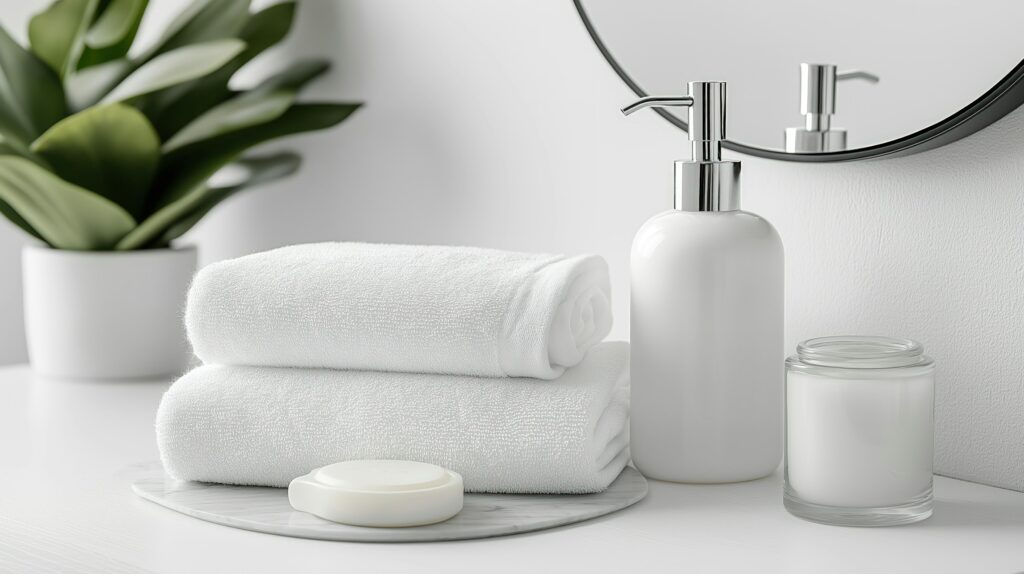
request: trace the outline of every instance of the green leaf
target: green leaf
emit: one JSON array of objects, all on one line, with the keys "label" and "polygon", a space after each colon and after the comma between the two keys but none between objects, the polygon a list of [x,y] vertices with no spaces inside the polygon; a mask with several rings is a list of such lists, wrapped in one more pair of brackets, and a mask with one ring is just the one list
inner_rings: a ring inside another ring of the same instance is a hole
[{"label": "green leaf", "polygon": [[306,84],[329,70],[330,62],[320,59],[308,59],[291,63],[286,69],[270,76],[257,85],[252,91],[258,93],[265,93],[274,90],[285,89],[298,91]]},{"label": "green leaf", "polygon": [[[12,155],[28,159],[36,157],[22,143],[0,135],[0,156]],[[4,201],[0,200],[0,214],[20,228],[31,235],[39,239],[42,239],[38,232],[15,211],[8,205]],[[39,161],[37,158],[32,161]]]},{"label": "green leaf", "polygon": [[296,9],[296,2],[288,1],[271,5],[252,15],[239,32],[238,37],[247,43],[247,49],[240,55],[239,60],[245,63],[251,60],[264,51],[282,41],[287,35],[293,23]]},{"label": "green leaf", "polygon": [[0,160],[0,200],[53,247],[71,250],[103,250],[111,248],[136,225],[135,220],[119,206],[98,195],[67,182],[27,160],[12,156],[2,156]]},{"label": "green leaf", "polygon": [[280,116],[291,106],[295,99],[295,92],[285,90],[257,95],[245,94],[228,101],[210,110],[182,129],[172,138],[163,145],[162,152],[168,153],[183,146],[257,124],[268,122]]},{"label": "green leaf", "polygon": [[39,233],[12,208],[2,200],[0,200],[0,215],[1,215],[30,235],[38,239],[45,241]]},{"label": "green leaf", "polygon": [[85,37],[85,48],[77,63],[77,69],[83,69],[121,58],[126,56],[136,36],[140,24],[148,4],[148,0],[107,0],[99,14],[87,31]]},{"label": "green leaf", "polygon": [[234,165],[244,169],[246,173],[241,181],[228,186],[216,187],[208,187],[205,183],[197,186],[177,200],[161,208],[130,232],[117,244],[116,249],[121,250],[139,249],[154,244],[165,244],[185,233],[212,209],[217,204],[240,190],[288,176],[295,172],[300,164],[300,157],[293,153],[283,152],[273,155],[239,159]]},{"label": "green leaf", "polygon": [[42,159],[31,151],[30,148],[18,140],[2,134],[0,134],[0,155],[15,155],[31,161],[47,169],[51,169]]},{"label": "green leaf", "polygon": [[157,205],[161,207],[177,200],[190,190],[199,185],[222,167],[233,161],[244,151],[258,144],[277,138],[298,133],[323,129],[336,125],[353,113],[361,104],[296,104],[279,117],[269,122],[234,131],[179,148],[165,155],[161,164],[159,180],[162,184]]},{"label": "green leaf", "polygon": [[236,39],[223,39],[183,47],[157,56],[133,72],[101,101],[103,103],[124,101],[203,76],[223,66],[240,53],[245,47],[244,42]]},{"label": "green leaf", "polygon": [[163,145],[162,152],[167,153],[181,147],[233,131],[273,120],[285,112],[294,102],[297,92],[305,83],[322,74],[329,68],[329,64],[321,60],[309,60],[296,63],[284,71],[274,75],[265,80],[253,90],[246,92],[211,109],[189,124]]},{"label": "green leaf", "polygon": [[225,66],[204,77],[166,89],[148,96],[143,100],[141,108],[154,124],[163,141],[167,141],[186,125],[211,108],[229,99],[234,94],[228,87],[231,77],[243,66],[256,56],[283,39],[292,25],[295,9],[295,2],[284,2],[272,5],[254,14],[245,24],[238,37],[246,43],[246,49]]},{"label": "green leaf", "polygon": [[144,61],[155,56],[189,45],[219,39],[236,37],[242,29],[249,17],[250,0],[195,0],[169,23],[160,39],[139,59]]},{"label": "green leaf", "polygon": [[108,48],[121,42],[127,37],[134,37],[147,4],[147,0],[110,0],[88,30],[85,39],[87,47],[94,49]]},{"label": "green leaf", "polygon": [[101,64],[95,65],[73,73],[65,78],[65,89],[70,110],[74,112],[80,111],[96,104],[132,71],[132,63],[123,58]]},{"label": "green leaf", "polygon": [[[11,155],[21,157],[32,161],[38,163],[42,161],[29,150],[25,145],[18,141],[0,134],[0,156],[4,156]],[[39,239],[43,239],[20,215],[4,202],[0,200],[0,214],[29,234]]]},{"label": "green leaf", "polygon": [[0,132],[17,138],[27,144],[65,115],[66,109],[60,77],[41,60],[18,44],[0,26]]},{"label": "green leaf", "polygon": [[119,205],[135,217],[140,217],[160,158],[160,143],[155,131],[143,114],[133,107],[122,104],[112,104],[87,109],[58,122],[33,143],[32,150],[50,164],[57,175],[66,181],[94,192]]},{"label": "green leaf", "polygon": [[[285,177],[295,172],[299,166],[299,159],[296,155],[294,166],[278,165],[272,168],[268,167],[259,177],[255,177],[246,182],[226,187],[213,188],[201,204],[184,218],[180,220],[167,230],[160,239],[160,243],[166,244],[186,233],[213,209],[219,203],[241,190],[260,185]],[[252,158],[248,160],[244,159],[239,161],[259,162],[261,158]]]},{"label": "green leaf", "polygon": [[84,37],[97,7],[97,0],[56,0],[47,9],[31,18],[28,27],[28,37],[32,51],[51,67],[60,77],[64,77],[68,71],[74,68],[84,48]]}]

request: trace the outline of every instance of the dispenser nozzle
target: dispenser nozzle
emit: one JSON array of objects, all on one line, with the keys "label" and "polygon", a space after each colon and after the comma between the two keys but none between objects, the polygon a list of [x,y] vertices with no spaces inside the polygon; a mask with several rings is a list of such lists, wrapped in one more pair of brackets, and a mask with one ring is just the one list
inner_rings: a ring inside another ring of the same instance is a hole
[{"label": "dispenser nozzle", "polygon": [[877,83],[880,81],[880,77],[872,73],[861,70],[847,70],[847,71],[836,72],[836,80],[840,81],[852,79],[862,79],[870,82],[871,83]]},{"label": "dispenser nozzle", "polygon": [[692,160],[675,162],[675,209],[687,211],[725,211],[739,209],[739,162],[723,161],[721,155],[722,142],[725,138],[726,104],[726,84],[722,82],[688,82],[688,94],[679,96],[647,96],[623,108],[622,113],[627,115],[644,108],[673,106],[688,107],[688,133],[692,149]]},{"label": "dispenser nozzle", "polygon": [[688,107],[693,105],[694,101],[692,97],[686,96],[647,96],[621,109],[622,114],[627,116],[641,109],[652,107],[666,107],[671,106]]},{"label": "dispenser nozzle", "polygon": [[692,143],[693,161],[700,162],[721,161],[721,141],[725,140],[726,106],[726,82],[688,82],[688,95],[676,96],[647,96],[621,109],[625,116],[644,108],[673,106],[688,107],[688,130],[689,138]]}]

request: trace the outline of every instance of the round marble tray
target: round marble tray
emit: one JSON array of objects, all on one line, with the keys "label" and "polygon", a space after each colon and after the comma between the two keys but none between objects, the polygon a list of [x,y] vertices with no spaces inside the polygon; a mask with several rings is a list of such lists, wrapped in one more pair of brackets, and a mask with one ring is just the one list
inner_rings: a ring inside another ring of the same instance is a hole
[{"label": "round marble tray", "polygon": [[646,480],[637,470],[627,466],[605,492],[585,495],[518,495],[466,494],[463,511],[450,520],[432,525],[404,528],[376,528],[341,525],[293,509],[288,502],[286,488],[246,487],[180,481],[167,477],[158,462],[132,469],[133,491],[141,497],[173,510],[211,522],[248,530],[295,537],[328,540],[374,542],[420,542],[483,538],[538,530],[580,522],[625,508],[643,499],[648,489]]}]

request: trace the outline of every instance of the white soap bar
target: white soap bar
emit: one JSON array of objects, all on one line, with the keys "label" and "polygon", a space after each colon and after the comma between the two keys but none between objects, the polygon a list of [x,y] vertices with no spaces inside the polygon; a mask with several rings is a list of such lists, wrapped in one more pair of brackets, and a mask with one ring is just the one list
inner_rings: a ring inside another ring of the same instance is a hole
[{"label": "white soap bar", "polygon": [[329,465],[292,480],[288,489],[289,502],[295,509],[313,514],[330,521],[353,525],[379,527],[401,527],[431,524],[447,520],[459,512],[463,506],[463,481],[461,475],[438,466],[420,462],[397,460],[353,460]]}]

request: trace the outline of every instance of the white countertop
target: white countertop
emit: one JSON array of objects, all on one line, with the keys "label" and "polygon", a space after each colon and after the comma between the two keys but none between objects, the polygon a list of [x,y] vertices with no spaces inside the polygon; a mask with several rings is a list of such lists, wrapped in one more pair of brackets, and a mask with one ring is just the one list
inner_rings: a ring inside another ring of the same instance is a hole
[{"label": "white countertop", "polygon": [[744,484],[712,486],[680,485],[652,481],[648,498],[631,508],[605,518],[553,530],[476,541],[405,544],[369,544],[302,540],[240,530],[193,519],[135,497],[122,471],[132,464],[158,459],[153,430],[154,413],[166,383],[145,382],[82,382],[35,379],[26,366],[0,368],[0,572],[290,572],[326,570],[352,572],[731,572],[783,573],[902,572],[1024,573],[1024,494],[938,477],[935,482],[936,508],[932,519],[912,526],[876,529],[839,528],[808,523],[787,515],[782,506],[780,475]]}]

